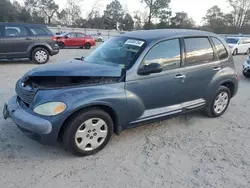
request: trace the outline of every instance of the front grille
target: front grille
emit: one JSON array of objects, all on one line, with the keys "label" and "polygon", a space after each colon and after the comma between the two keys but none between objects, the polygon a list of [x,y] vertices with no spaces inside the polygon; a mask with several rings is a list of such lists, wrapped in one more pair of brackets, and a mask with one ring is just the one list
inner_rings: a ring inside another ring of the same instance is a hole
[{"label": "front grille", "polygon": [[29,105],[30,105],[34,97],[35,93],[34,89],[29,86],[22,86],[22,82],[19,80],[16,85],[16,92],[18,97],[25,103]]}]

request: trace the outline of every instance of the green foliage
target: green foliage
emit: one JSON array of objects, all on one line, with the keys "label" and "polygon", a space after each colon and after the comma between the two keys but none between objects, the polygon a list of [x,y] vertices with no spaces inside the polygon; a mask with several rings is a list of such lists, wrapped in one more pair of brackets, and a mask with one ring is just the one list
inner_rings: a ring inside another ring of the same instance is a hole
[{"label": "green foliage", "polygon": [[116,29],[117,23],[121,23],[124,15],[124,12],[122,6],[118,0],[113,0],[111,3],[106,6],[106,10],[104,11],[104,15],[106,19],[106,21],[111,28],[112,29]]}]

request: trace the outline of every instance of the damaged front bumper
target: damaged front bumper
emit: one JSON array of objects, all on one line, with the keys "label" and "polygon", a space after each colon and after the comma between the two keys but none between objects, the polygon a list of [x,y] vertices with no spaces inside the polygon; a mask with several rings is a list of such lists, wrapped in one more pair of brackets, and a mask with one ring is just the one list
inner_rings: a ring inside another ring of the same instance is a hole
[{"label": "damaged front bumper", "polygon": [[15,96],[8,102],[9,103],[4,105],[3,114],[4,119],[11,118],[15,124],[19,127],[18,128],[28,136],[33,139],[42,143],[50,143],[50,134],[52,131],[52,123],[49,121],[40,117],[36,116],[36,115],[31,113],[26,109],[21,106],[19,102],[17,97]]}]

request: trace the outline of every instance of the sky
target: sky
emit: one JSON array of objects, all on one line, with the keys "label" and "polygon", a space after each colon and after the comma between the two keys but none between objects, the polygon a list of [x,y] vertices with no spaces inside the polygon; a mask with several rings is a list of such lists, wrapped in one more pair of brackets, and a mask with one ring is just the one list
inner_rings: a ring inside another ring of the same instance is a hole
[{"label": "sky", "polygon": [[[198,25],[202,23],[202,19],[205,15],[207,10],[211,7],[215,5],[217,5],[221,8],[223,12],[227,12],[231,9],[228,5],[227,0],[171,0],[170,6],[172,10],[173,13],[183,11],[188,13],[189,17],[193,18]],[[145,5],[141,4],[139,0],[119,0],[123,6],[127,9],[130,14],[133,14],[133,12],[138,10],[142,12],[146,11],[145,10]],[[83,0],[82,4],[81,2],[82,7],[83,17],[87,15],[91,9],[92,5],[98,0]],[[99,4],[101,8],[101,10],[104,10],[107,4],[111,2],[113,0],[99,0]],[[54,0],[59,4],[60,8],[64,8],[67,0]],[[19,0],[17,1],[21,2],[24,0]]]}]

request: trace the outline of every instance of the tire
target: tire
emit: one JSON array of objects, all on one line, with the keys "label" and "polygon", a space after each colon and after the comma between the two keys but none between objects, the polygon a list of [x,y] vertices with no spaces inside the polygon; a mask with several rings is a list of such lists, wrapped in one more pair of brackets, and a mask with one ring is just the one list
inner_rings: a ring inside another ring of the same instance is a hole
[{"label": "tire", "polygon": [[50,57],[50,55],[48,51],[45,48],[39,47],[37,48],[36,48],[32,51],[32,55],[31,56],[33,61],[37,63],[38,64],[44,64],[48,62]]},{"label": "tire", "polygon": [[248,49],[246,53],[246,55],[249,55],[250,53],[250,49]]},{"label": "tire", "polygon": [[234,56],[238,55],[238,49],[236,49],[234,50],[232,55]]},{"label": "tire", "polygon": [[63,42],[59,42],[58,44],[61,49],[64,49],[65,48],[65,44]]},{"label": "tire", "polygon": [[246,78],[250,78],[250,72],[248,73],[243,70],[242,73]]},{"label": "tire", "polygon": [[[210,117],[213,118],[219,117],[224,114],[224,113],[227,109],[230,102],[231,97],[231,93],[229,89],[228,88],[224,86],[220,86],[217,90],[214,96],[210,102],[209,103],[205,110],[205,114]],[[219,100],[225,99],[227,98],[227,100],[225,100],[222,102]],[[220,106],[220,111],[219,109]]]},{"label": "tire", "polygon": [[63,134],[63,143],[66,149],[76,155],[85,156],[91,155],[96,153],[103,149],[107,144],[112,136],[113,130],[113,121],[109,114],[102,110],[94,108],[95,109],[91,109],[83,111],[74,116],[68,124]]},{"label": "tire", "polygon": [[91,48],[91,44],[90,43],[86,43],[84,47],[86,48],[84,49],[90,49]]}]

